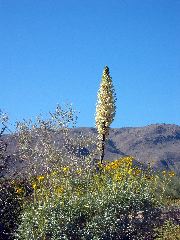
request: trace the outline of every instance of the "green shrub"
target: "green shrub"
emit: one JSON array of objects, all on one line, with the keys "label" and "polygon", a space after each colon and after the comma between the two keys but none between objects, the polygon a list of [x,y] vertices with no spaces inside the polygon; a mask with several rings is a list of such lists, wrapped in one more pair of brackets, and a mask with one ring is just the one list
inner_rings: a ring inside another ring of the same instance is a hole
[{"label": "green shrub", "polygon": [[32,183],[34,190],[34,198],[31,204],[28,203],[24,205],[24,210],[21,216],[21,223],[17,231],[15,239],[28,240],[52,239],[56,240],[61,239],[95,239],[147,239],[152,233],[154,226],[154,222],[159,215],[158,204],[158,200],[153,190],[156,188],[157,180],[155,176],[149,176],[148,173],[132,167],[132,158],[127,157],[99,167],[102,169],[98,173],[94,172],[85,172],[85,170],[77,170],[77,174],[71,173],[71,169],[64,167],[61,172],[52,173],[47,176],[42,177],[38,177],[37,181]]},{"label": "green shrub", "polygon": [[4,181],[0,183],[0,210],[1,208],[0,215],[0,239],[4,240],[8,239],[7,240],[13,239],[13,234],[17,227],[18,227],[19,217],[21,209],[20,199],[19,199],[15,189],[13,185],[9,182],[8,181]]},{"label": "green shrub", "polygon": [[165,191],[165,195],[167,198],[176,199],[180,199],[180,177],[178,176],[174,176],[170,179],[172,180],[167,184]]},{"label": "green shrub", "polygon": [[163,225],[158,228],[156,228],[155,240],[176,240],[176,239],[178,240],[180,235],[180,225],[178,225],[174,223],[173,222],[168,220],[169,221],[166,221]]}]

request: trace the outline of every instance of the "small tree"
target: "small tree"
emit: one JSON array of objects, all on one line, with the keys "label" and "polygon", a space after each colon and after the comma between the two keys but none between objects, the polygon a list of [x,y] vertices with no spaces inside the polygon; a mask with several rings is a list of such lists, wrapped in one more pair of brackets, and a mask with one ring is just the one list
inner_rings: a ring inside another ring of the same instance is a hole
[{"label": "small tree", "polygon": [[[90,160],[96,154],[96,149],[94,145],[97,145],[95,141],[95,137],[89,132],[84,133],[80,131],[74,131],[75,129],[77,118],[76,113],[73,109],[71,105],[68,105],[63,109],[59,104],[54,112],[50,112],[50,116],[47,115],[45,120],[41,116],[37,117],[35,121],[29,120],[25,120],[22,122],[18,122],[16,128],[16,139],[18,146],[18,157],[23,163],[23,167],[22,171],[18,171],[21,177],[23,173],[23,175],[30,178],[39,174],[44,174],[49,173],[55,171],[59,171],[63,167],[68,165],[72,171],[76,172],[77,169],[82,168],[88,171],[90,167]],[[87,151],[86,153],[82,151]]]},{"label": "small tree", "polygon": [[105,140],[109,133],[109,127],[112,122],[114,119],[116,111],[116,107],[115,104],[116,100],[116,96],[114,88],[112,83],[112,79],[109,72],[109,68],[106,66],[104,69],[101,83],[100,88],[98,92],[98,99],[96,109],[96,116],[95,118],[96,122],[96,126],[98,133],[98,137],[100,141],[100,152],[101,150],[100,160],[101,164],[103,162],[105,145]]}]

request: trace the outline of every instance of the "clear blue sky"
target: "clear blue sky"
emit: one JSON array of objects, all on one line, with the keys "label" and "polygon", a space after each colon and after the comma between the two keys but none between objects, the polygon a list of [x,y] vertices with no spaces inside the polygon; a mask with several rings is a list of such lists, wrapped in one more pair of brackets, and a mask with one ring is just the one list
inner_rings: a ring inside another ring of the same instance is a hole
[{"label": "clear blue sky", "polygon": [[73,103],[74,107],[79,112],[78,126],[94,126],[94,117],[97,94],[103,69],[105,65],[109,66],[117,95],[117,114],[111,127],[142,126],[153,123],[171,123],[180,124],[180,0],[58,0],[0,0],[0,108],[8,113],[12,122],[25,118],[34,117],[41,112],[53,111],[58,103]]}]

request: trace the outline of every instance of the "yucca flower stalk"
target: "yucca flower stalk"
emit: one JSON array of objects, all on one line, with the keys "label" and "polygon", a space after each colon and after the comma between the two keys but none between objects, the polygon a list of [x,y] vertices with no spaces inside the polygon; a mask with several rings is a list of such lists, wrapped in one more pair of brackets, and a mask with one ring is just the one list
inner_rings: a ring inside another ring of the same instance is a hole
[{"label": "yucca flower stalk", "polygon": [[98,92],[98,99],[96,109],[96,114],[95,118],[96,122],[96,127],[98,132],[98,136],[100,143],[100,152],[101,152],[100,157],[100,161],[102,164],[104,157],[105,143],[106,137],[107,137],[109,133],[109,129],[110,125],[114,119],[116,111],[116,106],[115,104],[116,100],[116,96],[112,81],[112,79],[110,75],[108,66],[105,66],[103,73],[99,91]]}]

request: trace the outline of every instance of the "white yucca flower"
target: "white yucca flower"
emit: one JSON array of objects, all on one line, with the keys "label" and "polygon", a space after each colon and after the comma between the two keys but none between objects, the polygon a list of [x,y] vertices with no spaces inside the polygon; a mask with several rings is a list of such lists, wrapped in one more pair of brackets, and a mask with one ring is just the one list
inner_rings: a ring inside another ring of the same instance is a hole
[{"label": "white yucca flower", "polygon": [[96,126],[98,133],[98,137],[101,142],[100,145],[101,155],[100,159],[102,163],[102,161],[104,157],[104,146],[106,137],[109,133],[109,127],[110,125],[114,119],[116,111],[116,106],[115,104],[116,100],[116,96],[111,77],[110,76],[109,69],[106,65],[103,72],[102,79],[99,91],[98,92],[98,99],[96,107],[96,114],[95,118],[96,122]]},{"label": "white yucca flower", "polygon": [[112,122],[114,119],[116,111],[116,107],[115,104],[116,100],[116,96],[112,82],[112,78],[110,77],[109,68],[106,66],[104,69],[102,77],[102,79],[99,91],[98,92],[98,99],[96,107],[96,114],[95,118],[96,122],[96,126],[98,133],[100,137],[104,134],[107,135],[109,132],[109,127]]}]

